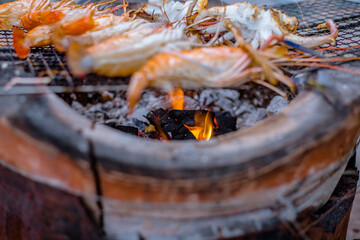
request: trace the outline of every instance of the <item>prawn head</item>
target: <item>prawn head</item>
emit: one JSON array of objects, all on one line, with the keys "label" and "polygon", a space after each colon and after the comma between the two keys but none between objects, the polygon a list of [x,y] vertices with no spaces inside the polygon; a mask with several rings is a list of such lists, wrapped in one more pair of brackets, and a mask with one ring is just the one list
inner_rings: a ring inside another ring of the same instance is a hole
[{"label": "prawn head", "polygon": [[26,58],[30,52],[30,48],[31,44],[29,40],[25,37],[26,35],[24,31],[20,29],[14,28],[13,31],[13,46],[19,58],[22,59]]},{"label": "prawn head", "polygon": [[21,18],[21,24],[25,30],[30,30],[40,25],[46,25],[54,23],[59,21],[66,15],[60,10],[43,10],[39,11],[34,11],[29,13],[25,15]]}]

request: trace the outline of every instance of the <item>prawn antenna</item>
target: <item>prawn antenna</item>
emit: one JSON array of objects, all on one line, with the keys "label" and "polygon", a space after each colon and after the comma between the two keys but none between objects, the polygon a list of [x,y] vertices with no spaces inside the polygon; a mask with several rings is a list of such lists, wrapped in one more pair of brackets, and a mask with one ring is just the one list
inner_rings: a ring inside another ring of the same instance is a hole
[{"label": "prawn antenna", "polygon": [[328,58],[325,55],[321,54],[320,53],[313,50],[300,45],[291,41],[283,39],[284,40],[281,40],[282,43],[288,46],[299,50],[310,54],[319,58]]}]

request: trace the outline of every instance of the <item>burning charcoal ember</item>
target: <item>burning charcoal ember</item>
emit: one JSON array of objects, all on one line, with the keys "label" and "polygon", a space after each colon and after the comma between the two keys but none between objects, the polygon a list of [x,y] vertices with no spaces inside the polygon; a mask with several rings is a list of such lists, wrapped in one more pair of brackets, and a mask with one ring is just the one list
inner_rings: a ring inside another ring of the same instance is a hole
[{"label": "burning charcoal ember", "polygon": [[161,135],[160,131],[161,132],[165,133],[167,138],[170,140],[177,140],[196,139],[194,135],[190,129],[196,127],[196,113],[203,117],[208,114],[209,114],[210,123],[213,129],[212,136],[215,136],[234,131],[236,130],[236,118],[229,113],[224,112],[220,112],[216,113],[204,110],[175,110],[167,111],[163,109],[158,109],[148,113],[146,117],[151,124],[151,125],[155,126],[158,135]]},{"label": "burning charcoal ember", "polygon": [[138,130],[138,135],[145,138],[158,139],[160,139],[160,137],[156,131],[147,133],[147,129],[149,125],[148,123],[141,121],[137,119],[133,119],[132,121],[135,126]]}]

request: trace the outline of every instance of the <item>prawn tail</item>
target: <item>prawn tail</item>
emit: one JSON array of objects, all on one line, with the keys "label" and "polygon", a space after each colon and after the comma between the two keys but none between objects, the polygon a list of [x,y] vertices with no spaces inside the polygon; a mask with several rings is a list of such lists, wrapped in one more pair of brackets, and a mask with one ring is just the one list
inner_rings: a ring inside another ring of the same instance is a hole
[{"label": "prawn tail", "polygon": [[132,113],[135,107],[141,96],[143,90],[147,87],[148,83],[148,79],[144,73],[144,72],[140,70],[140,71],[134,73],[132,77],[131,78],[127,91],[127,100],[130,114],[131,113]]},{"label": "prawn tail", "polygon": [[69,67],[72,74],[77,77],[84,77],[86,74],[90,72],[92,66],[93,60],[90,56],[86,55],[85,48],[78,43],[74,41],[70,41],[68,49],[66,54]]},{"label": "prawn tail", "polygon": [[24,59],[25,58],[29,55],[30,51],[31,44],[29,42],[26,38],[26,34],[23,30],[15,28],[13,30],[13,46],[15,50],[16,53],[20,59]]}]

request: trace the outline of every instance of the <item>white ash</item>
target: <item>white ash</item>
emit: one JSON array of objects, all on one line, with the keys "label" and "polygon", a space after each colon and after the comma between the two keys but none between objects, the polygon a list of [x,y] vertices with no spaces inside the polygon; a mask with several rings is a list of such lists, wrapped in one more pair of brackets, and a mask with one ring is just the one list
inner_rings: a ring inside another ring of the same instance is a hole
[{"label": "white ash", "polygon": [[266,111],[272,113],[272,114],[276,114],[280,112],[280,110],[289,104],[289,102],[284,98],[280,96],[275,96],[271,101],[269,105],[267,106]]},{"label": "white ash", "polygon": [[[226,111],[237,118],[237,129],[248,127],[253,125],[257,122],[267,117],[278,113],[284,106],[288,105],[288,101],[280,96],[275,96],[267,106],[257,107],[258,99],[243,99],[239,91],[226,89],[206,89],[201,91],[185,91],[184,106],[184,110],[195,110]],[[71,105],[73,109],[97,123],[107,123],[114,122],[120,125],[130,126],[134,126],[133,119],[137,119],[144,122],[148,122],[145,117],[151,110],[155,110],[160,108],[167,109],[171,109],[171,105],[169,97],[167,93],[154,90],[145,90],[139,102],[136,106],[132,114],[128,114],[129,110],[127,104],[124,92],[114,94],[106,93],[100,93],[103,101],[95,104],[89,103],[85,106],[74,100]]]}]

